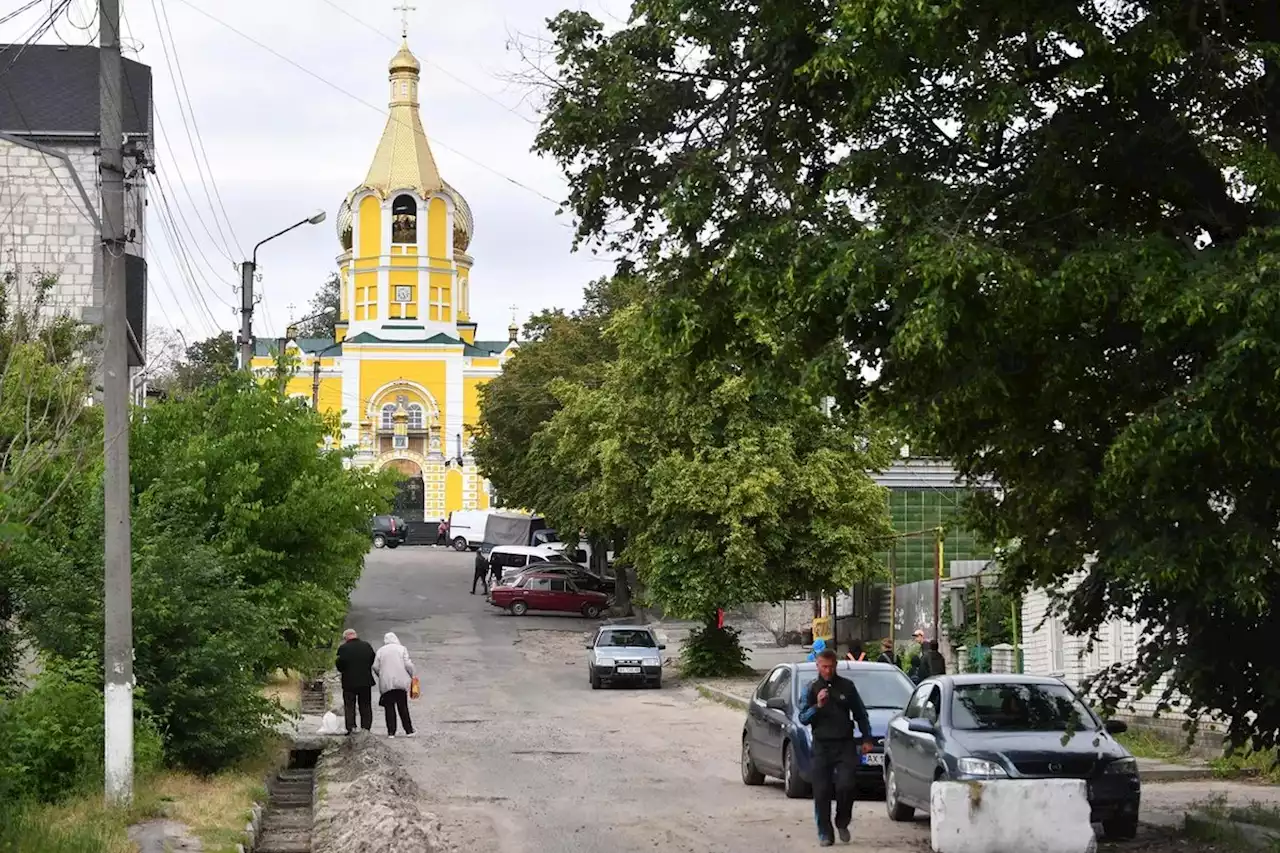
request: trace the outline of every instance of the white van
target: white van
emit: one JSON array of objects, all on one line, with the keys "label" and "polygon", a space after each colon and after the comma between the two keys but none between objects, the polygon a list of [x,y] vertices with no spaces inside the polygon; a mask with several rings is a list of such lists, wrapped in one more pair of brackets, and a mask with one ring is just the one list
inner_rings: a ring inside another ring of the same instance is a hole
[{"label": "white van", "polygon": [[566,560],[560,552],[546,546],[523,546],[501,545],[493,547],[488,556],[490,565],[500,569],[500,577],[505,577],[521,572],[530,567],[540,563],[564,564]]},{"label": "white van", "polygon": [[449,521],[449,533],[453,547],[458,551],[478,548],[484,539],[487,520],[494,510],[462,510],[450,512]]}]

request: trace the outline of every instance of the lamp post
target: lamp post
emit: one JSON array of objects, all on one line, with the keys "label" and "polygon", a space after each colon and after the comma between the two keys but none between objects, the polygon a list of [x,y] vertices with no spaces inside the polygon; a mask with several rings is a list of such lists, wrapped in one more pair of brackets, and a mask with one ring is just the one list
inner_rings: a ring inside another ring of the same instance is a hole
[{"label": "lamp post", "polygon": [[258,249],[265,244],[303,225],[318,224],[325,220],[326,214],[322,210],[266,238],[255,245],[250,260],[241,264],[242,285],[241,290],[242,301],[241,312],[242,326],[239,340],[241,369],[249,371],[253,352],[252,316],[254,307],[254,297],[253,288],[256,269],[256,257]]}]

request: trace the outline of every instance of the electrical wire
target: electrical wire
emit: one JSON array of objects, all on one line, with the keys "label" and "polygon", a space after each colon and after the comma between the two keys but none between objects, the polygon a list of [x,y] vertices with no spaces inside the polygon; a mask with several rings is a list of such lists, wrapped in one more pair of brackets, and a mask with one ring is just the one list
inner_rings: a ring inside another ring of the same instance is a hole
[{"label": "electrical wire", "polygon": [[[338,92],[384,116],[399,121],[389,111],[370,102],[336,84],[271,47],[187,0],[177,0],[203,16],[236,34],[242,38]],[[433,137],[432,143],[514,185],[559,207],[559,202],[548,195],[496,169]]]}]

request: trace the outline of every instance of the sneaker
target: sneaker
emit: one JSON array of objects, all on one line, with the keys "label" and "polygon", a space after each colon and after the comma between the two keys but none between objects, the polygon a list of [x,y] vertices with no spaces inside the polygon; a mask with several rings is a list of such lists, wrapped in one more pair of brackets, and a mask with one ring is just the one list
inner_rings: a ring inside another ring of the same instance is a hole
[{"label": "sneaker", "polygon": [[843,843],[849,843],[851,840],[851,834],[848,827],[837,827],[837,833],[839,840]]},{"label": "sneaker", "polygon": [[832,838],[825,836],[820,836],[819,845],[821,847],[829,847],[834,846],[834,841]]},{"label": "sneaker", "polygon": [[388,738],[393,739],[397,736],[395,735],[397,734],[391,733],[389,735],[388,733]]},{"label": "sneaker", "polygon": [[416,736],[416,732],[409,732],[404,735],[404,736],[410,738],[412,738]]}]

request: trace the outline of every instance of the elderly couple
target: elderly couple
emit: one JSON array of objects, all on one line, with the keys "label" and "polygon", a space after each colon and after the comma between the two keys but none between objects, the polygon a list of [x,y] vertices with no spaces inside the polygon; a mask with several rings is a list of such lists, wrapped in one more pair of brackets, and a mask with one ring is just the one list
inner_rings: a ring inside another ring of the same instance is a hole
[{"label": "elderly couple", "polygon": [[375,652],[369,643],[358,638],[356,630],[348,629],[343,634],[344,641],[337,651],[336,668],[340,674],[344,708],[346,735],[352,735],[356,729],[356,712],[358,704],[361,729],[369,732],[372,727],[371,689],[376,684],[380,692],[379,704],[384,707],[388,737],[395,738],[397,731],[397,710],[406,736],[413,737],[415,733],[409,713],[408,700],[413,681],[414,667],[407,650],[393,633],[384,634],[384,645]]}]

